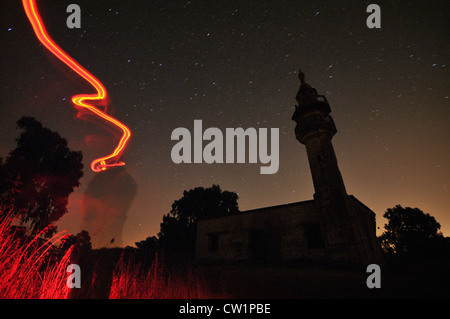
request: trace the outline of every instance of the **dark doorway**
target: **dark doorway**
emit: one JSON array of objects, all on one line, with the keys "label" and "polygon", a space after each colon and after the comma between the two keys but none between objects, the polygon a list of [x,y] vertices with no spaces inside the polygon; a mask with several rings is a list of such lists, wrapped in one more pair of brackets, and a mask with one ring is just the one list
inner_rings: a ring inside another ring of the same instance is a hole
[{"label": "dark doorway", "polygon": [[208,251],[211,252],[217,252],[219,249],[219,234],[217,233],[210,233],[212,234],[208,234]]},{"label": "dark doorway", "polygon": [[324,248],[325,246],[324,240],[321,232],[321,228],[319,224],[317,223],[305,223],[304,225],[303,223],[304,231],[304,235],[306,239],[307,244],[309,249],[320,248]]},{"label": "dark doorway", "polygon": [[267,256],[267,237],[263,229],[253,229],[249,231],[249,238],[250,254],[253,261],[259,262],[263,262],[266,260]]}]

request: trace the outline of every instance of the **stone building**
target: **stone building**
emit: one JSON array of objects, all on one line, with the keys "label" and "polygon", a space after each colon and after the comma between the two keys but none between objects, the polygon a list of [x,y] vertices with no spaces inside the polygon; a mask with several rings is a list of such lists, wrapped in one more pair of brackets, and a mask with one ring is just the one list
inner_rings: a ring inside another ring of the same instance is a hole
[{"label": "stone building", "polygon": [[357,264],[381,263],[382,258],[376,235],[375,213],[353,196],[347,194],[332,144],[332,139],[337,130],[330,113],[330,106],[325,96],[318,95],[316,89],[305,83],[304,73],[298,72],[301,85],[296,97],[298,104],[292,118],[296,123],[295,132],[297,140],[306,146],[315,192],[313,200],[251,210],[232,215],[199,220],[197,225],[196,258],[203,261],[248,261],[269,262],[298,260],[335,261]]}]

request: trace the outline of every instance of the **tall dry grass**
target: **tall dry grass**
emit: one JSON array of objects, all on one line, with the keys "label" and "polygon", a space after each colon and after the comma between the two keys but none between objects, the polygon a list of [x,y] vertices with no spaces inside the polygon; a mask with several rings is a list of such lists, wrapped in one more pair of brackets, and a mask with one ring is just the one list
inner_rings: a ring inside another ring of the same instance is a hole
[{"label": "tall dry grass", "polygon": [[150,268],[143,268],[130,261],[127,262],[121,259],[116,270],[113,275],[113,280],[109,297],[112,299],[222,299],[227,297],[225,292],[213,292],[208,282],[199,275],[194,273],[189,266],[183,273],[166,270],[162,262],[156,257]]},{"label": "tall dry grass", "polygon": [[[156,258],[150,267],[144,267],[128,258],[121,258],[112,275],[112,282],[110,288],[108,283],[94,284],[99,276],[94,270],[91,280],[82,280],[88,287],[83,287],[87,293],[76,294],[67,287],[66,282],[69,275],[66,270],[70,262],[73,246],[62,257],[56,258],[51,254],[55,252],[55,245],[65,234],[59,233],[49,240],[44,241],[38,236],[25,240],[23,236],[17,236],[10,228],[11,218],[4,218],[0,223],[0,299],[54,299],[77,298],[93,298],[98,294],[91,289],[109,289],[109,299],[201,299],[226,298],[225,294],[219,293],[213,293],[207,281],[203,279],[188,268],[183,273],[170,271]],[[86,274],[81,267],[81,277]],[[101,271],[102,267],[100,259],[100,266],[96,271]]]},{"label": "tall dry grass", "polygon": [[67,297],[70,291],[66,284],[67,273],[66,268],[69,263],[71,252],[70,248],[62,258],[53,261],[50,252],[54,248],[53,244],[61,239],[65,235],[60,233],[48,240],[44,241],[40,238],[41,233],[33,238],[23,240],[23,236],[16,236],[16,233],[11,231],[10,225],[13,218],[5,217],[0,223],[0,299],[62,299]]}]

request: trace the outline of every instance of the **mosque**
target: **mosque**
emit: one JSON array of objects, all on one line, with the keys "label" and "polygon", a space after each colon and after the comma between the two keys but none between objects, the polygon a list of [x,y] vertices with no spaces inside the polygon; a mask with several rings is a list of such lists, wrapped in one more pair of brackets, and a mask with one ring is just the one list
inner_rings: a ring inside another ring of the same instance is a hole
[{"label": "mosque", "polygon": [[337,131],[335,123],[330,115],[331,109],[326,97],[317,93],[316,89],[305,82],[305,76],[300,70],[299,77],[301,84],[296,99],[298,103],[292,118],[296,122],[295,133],[297,140],[306,147],[315,193],[312,200],[292,203],[240,212],[236,214],[199,220],[197,224],[196,259],[200,261],[219,262],[231,261],[278,262],[305,260],[324,262],[339,262],[365,265],[382,262],[382,256],[376,236],[376,221],[374,212],[352,195],[348,195],[339,168],[332,140]]}]

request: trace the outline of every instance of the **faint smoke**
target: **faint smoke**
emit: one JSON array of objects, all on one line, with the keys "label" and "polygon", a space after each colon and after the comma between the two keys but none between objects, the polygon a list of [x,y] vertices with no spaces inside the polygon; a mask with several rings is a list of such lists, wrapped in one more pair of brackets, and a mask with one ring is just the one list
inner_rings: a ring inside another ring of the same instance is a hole
[{"label": "faint smoke", "polygon": [[83,197],[82,202],[82,211],[83,219],[81,229],[89,231],[93,248],[110,247],[118,247],[122,246],[122,235],[123,227],[127,217],[127,213],[131,205],[137,194],[137,186],[136,181],[129,175],[125,166],[111,169],[96,174],[89,184]]}]

